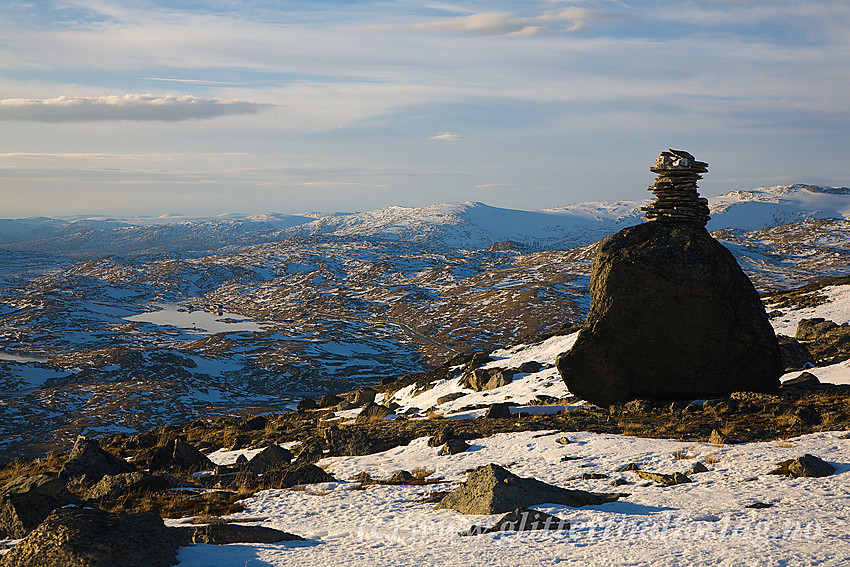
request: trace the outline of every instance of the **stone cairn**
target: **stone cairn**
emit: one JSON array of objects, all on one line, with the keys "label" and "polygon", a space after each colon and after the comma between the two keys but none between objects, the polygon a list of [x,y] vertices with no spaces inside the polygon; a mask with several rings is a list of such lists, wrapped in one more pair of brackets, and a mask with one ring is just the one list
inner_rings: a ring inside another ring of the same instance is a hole
[{"label": "stone cairn", "polygon": [[647,188],[654,193],[656,200],[640,210],[645,211],[645,219],[649,221],[662,221],[700,224],[704,226],[710,218],[707,199],[699,197],[696,181],[702,178],[701,173],[707,172],[708,163],[696,161],[693,155],[684,151],[670,149],[660,154],[650,171],[658,175],[654,183]]}]

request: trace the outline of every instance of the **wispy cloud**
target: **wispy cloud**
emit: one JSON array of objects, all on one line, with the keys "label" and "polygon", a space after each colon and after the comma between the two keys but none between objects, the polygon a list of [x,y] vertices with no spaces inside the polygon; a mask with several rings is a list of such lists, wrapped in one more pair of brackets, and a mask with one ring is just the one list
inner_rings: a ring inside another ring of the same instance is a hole
[{"label": "wispy cloud", "polygon": [[611,14],[580,8],[572,7],[553,11],[548,11],[536,16],[525,17],[507,13],[487,12],[412,24],[407,28],[440,33],[502,36],[530,36],[548,32],[568,32],[577,31],[585,27],[589,22],[610,18]]},{"label": "wispy cloud", "polygon": [[430,137],[430,139],[444,141],[458,141],[464,138],[459,135],[448,132],[444,132]]},{"label": "wispy cloud", "polygon": [[119,120],[138,121],[165,121],[169,122],[206,119],[229,115],[255,114],[275,105],[217,99],[202,99],[189,95],[177,97],[173,96],[158,97],[150,94],[128,94],[97,97],[72,97],[62,96],[50,99],[0,99],[0,121],[48,122],[46,123],[109,121]]}]

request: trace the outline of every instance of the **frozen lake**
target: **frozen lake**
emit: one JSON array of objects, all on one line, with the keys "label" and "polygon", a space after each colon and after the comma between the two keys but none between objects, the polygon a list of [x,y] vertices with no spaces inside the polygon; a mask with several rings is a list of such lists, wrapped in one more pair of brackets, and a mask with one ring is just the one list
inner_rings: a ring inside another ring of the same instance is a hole
[{"label": "frozen lake", "polygon": [[273,323],[258,321],[238,314],[223,312],[219,314],[201,310],[190,311],[179,304],[156,304],[159,310],[138,314],[123,319],[133,322],[144,322],[164,326],[171,326],[203,334],[212,334],[226,332],[257,332],[269,327]]},{"label": "frozen lake", "polygon": [[48,361],[48,357],[44,356],[39,356],[24,354],[13,352],[0,350],[0,360],[16,362],[40,362],[45,363]]}]

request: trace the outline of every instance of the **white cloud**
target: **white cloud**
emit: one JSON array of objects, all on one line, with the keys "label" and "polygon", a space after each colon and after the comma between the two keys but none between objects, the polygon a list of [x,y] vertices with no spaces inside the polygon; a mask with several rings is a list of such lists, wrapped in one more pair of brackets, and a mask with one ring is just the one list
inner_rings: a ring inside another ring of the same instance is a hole
[{"label": "white cloud", "polygon": [[17,121],[54,123],[65,122],[84,122],[121,120],[138,121],[169,121],[199,120],[229,115],[255,114],[274,105],[218,99],[202,99],[189,95],[177,97],[173,96],[158,97],[150,94],[128,94],[120,96],[116,95],[97,97],[72,97],[62,96],[50,99],[24,99],[18,98],[0,99],[0,121]]},{"label": "white cloud", "polygon": [[444,132],[434,136],[432,136],[429,138],[435,140],[448,141],[458,141],[462,139],[462,136],[448,132]]}]

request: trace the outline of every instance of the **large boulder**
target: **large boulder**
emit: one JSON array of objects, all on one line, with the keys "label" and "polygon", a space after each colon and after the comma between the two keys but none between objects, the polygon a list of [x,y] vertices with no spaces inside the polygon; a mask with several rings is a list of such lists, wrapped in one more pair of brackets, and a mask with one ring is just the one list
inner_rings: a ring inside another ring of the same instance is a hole
[{"label": "large boulder", "polygon": [[496,368],[488,369],[478,368],[469,371],[463,376],[460,382],[460,386],[479,392],[493,389],[501,387],[511,383],[515,373],[512,369]]},{"label": "large boulder", "polygon": [[245,469],[256,474],[262,474],[271,470],[287,467],[293,459],[293,455],[290,451],[275,444],[271,444],[260,452],[253,456],[253,458],[245,464]]},{"label": "large boulder", "polygon": [[79,499],[67,490],[61,479],[42,474],[19,477],[8,483],[0,489],[0,539],[19,539],[24,537],[34,529],[55,509],[68,504],[79,503]]},{"label": "large boulder", "polygon": [[116,475],[135,471],[136,467],[102,449],[95,440],[79,435],[60,472],[60,478],[79,481],[85,484],[94,484],[107,475]]},{"label": "large boulder", "polygon": [[177,437],[155,451],[151,458],[148,469],[153,472],[162,470],[185,474],[206,470],[211,470],[215,468],[215,464],[196,448],[181,437]]},{"label": "large boulder", "polygon": [[167,528],[160,517],[153,513],[123,514],[113,514],[90,508],[66,507],[52,512],[44,522],[0,559],[0,567],[168,567],[177,564],[176,550],[180,543],[179,530]]},{"label": "large boulder", "polygon": [[822,318],[815,318],[811,319],[804,319],[799,322],[796,332],[795,338],[805,343],[805,346],[819,365],[829,365],[844,361],[850,358],[850,323],[839,324]]},{"label": "large boulder", "polygon": [[443,498],[434,509],[452,509],[464,514],[486,515],[509,512],[517,509],[549,503],[576,507],[601,504],[616,500],[619,495],[593,493],[579,490],[570,490],[551,485],[535,479],[520,477],[495,464],[488,464],[477,469],[470,473],[466,482]]},{"label": "large boulder", "polygon": [[697,223],[652,222],[629,227],[601,242],[590,278],[591,304],[589,314],[573,348],[558,357],[556,364],[571,394],[603,406],[639,398],[665,399],[694,399],[724,396],[743,390],[762,392],[777,390],[783,369],[778,342],[755,289],[730,252]]},{"label": "large boulder", "polygon": [[162,476],[153,475],[139,471],[105,476],[87,491],[85,497],[90,500],[105,501],[113,501],[126,494],[133,492],[149,492],[166,490],[172,486],[168,479]]}]

